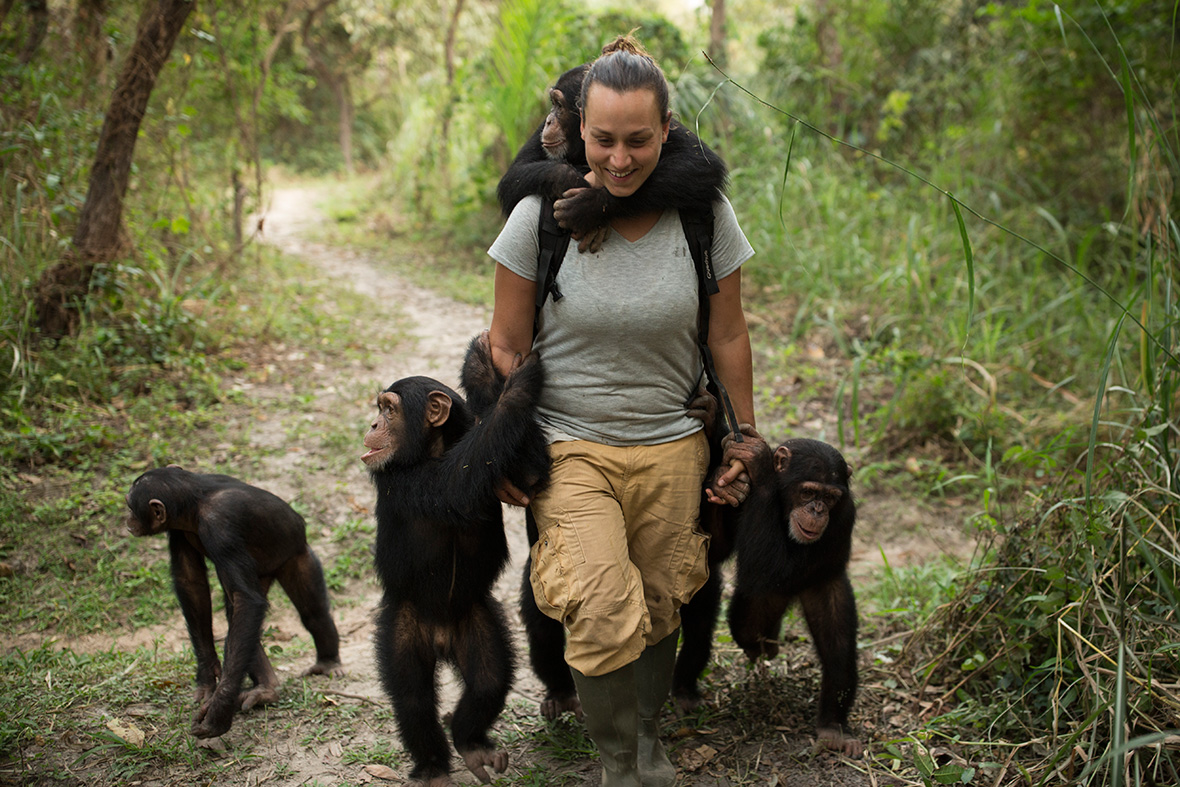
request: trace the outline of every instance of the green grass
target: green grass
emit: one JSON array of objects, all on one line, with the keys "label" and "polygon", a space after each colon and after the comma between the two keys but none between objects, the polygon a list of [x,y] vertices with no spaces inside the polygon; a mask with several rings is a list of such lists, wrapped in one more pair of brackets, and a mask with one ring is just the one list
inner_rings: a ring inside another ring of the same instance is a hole
[{"label": "green grass", "polygon": [[333,528],[330,541],[335,546],[335,552],[331,566],[325,567],[325,577],[329,590],[333,592],[342,590],[354,581],[361,580],[374,581],[375,574],[373,564],[372,545],[375,541],[376,527],[372,517],[348,519],[343,525],[338,525]]},{"label": "green grass", "polygon": [[[52,746],[52,738],[80,742],[85,758],[110,760],[113,773],[129,778],[149,761],[198,768],[204,760],[187,731],[192,670],[191,659],[184,654],[171,655],[143,647],[133,652],[112,651],[90,655],[58,650],[48,644],[27,652],[15,651],[0,657],[0,750],[5,761],[20,754],[26,767],[38,772],[38,751]],[[115,718],[124,724],[113,731],[106,723]],[[124,714],[130,708],[141,708],[142,715]]]}]

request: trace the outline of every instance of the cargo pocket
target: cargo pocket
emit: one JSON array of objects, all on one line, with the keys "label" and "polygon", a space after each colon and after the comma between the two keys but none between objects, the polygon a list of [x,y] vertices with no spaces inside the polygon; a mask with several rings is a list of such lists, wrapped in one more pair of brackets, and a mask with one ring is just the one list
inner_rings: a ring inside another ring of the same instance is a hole
[{"label": "cargo pocket", "polygon": [[708,581],[709,569],[707,556],[710,540],[710,536],[702,532],[696,526],[684,530],[676,551],[678,562],[672,595],[679,605],[687,604],[695,594]]},{"label": "cargo pocket", "polygon": [[565,534],[561,526],[554,526],[543,532],[530,550],[532,565],[530,580],[537,605],[541,612],[551,618],[563,622],[577,602],[573,564],[565,539]]}]

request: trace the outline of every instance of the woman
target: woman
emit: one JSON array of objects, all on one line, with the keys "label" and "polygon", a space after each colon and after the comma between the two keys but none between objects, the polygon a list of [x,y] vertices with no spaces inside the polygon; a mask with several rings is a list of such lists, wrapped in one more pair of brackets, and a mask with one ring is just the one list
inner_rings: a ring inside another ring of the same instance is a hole
[{"label": "woman", "polygon": [[[572,670],[589,733],[600,749],[604,785],[673,785],[676,772],[658,740],[658,716],[670,688],[679,624],[679,609],[707,579],[707,539],[696,522],[709,452],[701,421],[688,416],[685,405],[701,377],[701,362],[696,342],[697,278],[676,211],[646,213],[611,222],[612,232],[598,254],[581,253],[571,244],[557,278],[563,298],[547,300],[533,337],[539,202],[534,196],[518,204],[488,254],[496,260],[495,303],[490,335],[494,364],[506,373],[516,355],[538,350],[546,365],[547,383],[539,408],[553,463],[550,486],[530,502],[517,496],[511,502],[531,504],[540,535],[533,549],[532,585],[540,609],[567,627],[566,660]],[[590,183],[623,198],[633,195],[656,168],[671,121],[667,81],[658,65],[629,35],[607,45],[584,78],[580,104]],[[713,262],[721,292],[711,298],[709,342],[717,372],[729,391],[739,422],[754,424],[750,344],[741,304],[740,265],[754,253],[723,197],[715,203]],[[739,463],[724,474],[728,482],[739,475]]]}]

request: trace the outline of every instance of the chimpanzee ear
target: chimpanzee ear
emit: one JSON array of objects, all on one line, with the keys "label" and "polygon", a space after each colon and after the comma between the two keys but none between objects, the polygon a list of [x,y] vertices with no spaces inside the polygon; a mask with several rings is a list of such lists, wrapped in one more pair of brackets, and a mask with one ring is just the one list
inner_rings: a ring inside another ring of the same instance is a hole
[{"label": "chimpanzee ear", "polygon": [[433,427],[441,426],[448,420],[452,404],[451,397],[441,391],[431,391],[428,396],[426,410],[426,425]]},{"label": "chimpanzee ear", "polygon": [[152,517],[152,529],[157,532],[165,528],[167,521],[167,513],[165,505],[158,499],[151,499],[148,504]]},{"label": "chimpanzee ear", "polygon": [[846,470],[848,478],[851,479],[854,473],[852,465],[846,463]]},{"label": "chimpanzee ear", "polygon": [[776,449],[773,456],[774,462],[774,466],[776,473],[783,473],[788,467],[791,455],[791,450],[784,445]]}]

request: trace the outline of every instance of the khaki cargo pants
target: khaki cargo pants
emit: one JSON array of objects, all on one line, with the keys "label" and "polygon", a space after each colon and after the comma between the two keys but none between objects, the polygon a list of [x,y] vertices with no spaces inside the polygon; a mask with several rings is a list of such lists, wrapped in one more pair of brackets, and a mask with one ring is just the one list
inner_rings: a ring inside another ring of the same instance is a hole
[{"label": "khaki cargo pants", "polygon": [[553,462],[550,486],[530,503],[540,536],[532,548],[531,584],[541,612],[563,623],[567,631],[566,662],[588,676],[606,674],[635,660],[647,645],[659,642],[680,625],[679,610],[708,579],[707,551],[709,539],[698,525],[701,491],[708,460],[708,446],[703,431],[669,443],[649,446],[610,446],[583,440],[556,442],[549,447]]}]

